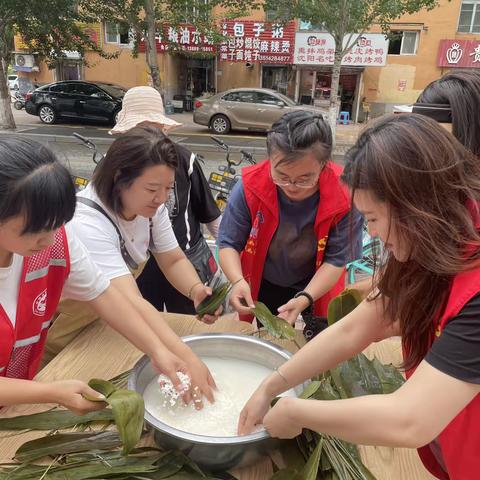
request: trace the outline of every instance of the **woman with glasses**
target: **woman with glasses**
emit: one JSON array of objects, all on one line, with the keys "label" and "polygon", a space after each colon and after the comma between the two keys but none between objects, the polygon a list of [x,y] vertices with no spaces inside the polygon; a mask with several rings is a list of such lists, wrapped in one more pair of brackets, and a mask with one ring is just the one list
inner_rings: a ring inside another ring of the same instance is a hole
[{"label": "woman with glasses", "polygon": [[330,161],[332,149],[332,135],[330,127],[321,116],[299,110],[287,114],[274,124],[267,137],[267,148],[269,159],[257,165],[243,169],[241,180],[235,185],[223,216],[218,237],[220,266],[233,285],[230,301],[242,320],[251,321],[250,310],[256,300],[262,301],[274,312],[293,324],[303,310],[313,306],[315,315],[325,315],[329,300],[344,289],[344,272],[351,255],[355,259],[361,247],[362,218],[356,211],[350,219],[350,200],[347,190],[340,183],[341,168]]}]

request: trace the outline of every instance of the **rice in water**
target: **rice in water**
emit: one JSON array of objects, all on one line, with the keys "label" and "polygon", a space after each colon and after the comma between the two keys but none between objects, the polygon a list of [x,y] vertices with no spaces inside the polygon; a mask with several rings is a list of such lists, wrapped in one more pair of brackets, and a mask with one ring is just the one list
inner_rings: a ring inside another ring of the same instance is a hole
[{"label": "rice in water", "polygon": [[[204,409],[196,411],[192,403],[186,405],[180,400],[172,407],[161,390],[157,375],[146,388],[143,395],[146,409],[149,413],[165,424],[183,431],[200,435],[229,437],[237,435],[237,428],[239,415],[246,402],[260,384],[274,370],[252,362],[238,359],[213,357],[202,357],[215,380],[218,390],[215,394],[215,403],[211,404],[204,398]],[[283,395],[295,396],[294,390],[290,390]]]}]

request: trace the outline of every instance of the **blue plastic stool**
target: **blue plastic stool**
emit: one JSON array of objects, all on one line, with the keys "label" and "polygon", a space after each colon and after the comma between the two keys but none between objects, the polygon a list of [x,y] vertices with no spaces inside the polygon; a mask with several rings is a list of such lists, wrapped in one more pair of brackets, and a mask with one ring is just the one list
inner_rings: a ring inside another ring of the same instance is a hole
[{"label": "blue plastic stool", "polygon": [[349,124],[350,116],[348,111],[341,111],[339,114],[338,123],[346,125]]}]

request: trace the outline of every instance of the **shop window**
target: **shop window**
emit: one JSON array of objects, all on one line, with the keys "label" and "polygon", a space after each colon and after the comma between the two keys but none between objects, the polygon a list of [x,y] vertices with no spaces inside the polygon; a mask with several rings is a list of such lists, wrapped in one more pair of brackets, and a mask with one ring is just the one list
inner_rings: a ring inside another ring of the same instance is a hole
[{"label": "shop window", "polygon": [[480,33],[480,2],[466,2],[462,2],[459,19],[457,31],[461,33]]},{"label": "shop window", "polygon": [[388,52],[389,55],[415,55],[417,51],[418,39],[418,31],[393,31],[389,39],[389,43]]},{"label": "shop window", "polygon": [[127,26],[116,23],[110,22],[105,22],[105,33],[106,43],[114,43],[120,45],[126,46],[130,46],[132,42],[131,34]]}]

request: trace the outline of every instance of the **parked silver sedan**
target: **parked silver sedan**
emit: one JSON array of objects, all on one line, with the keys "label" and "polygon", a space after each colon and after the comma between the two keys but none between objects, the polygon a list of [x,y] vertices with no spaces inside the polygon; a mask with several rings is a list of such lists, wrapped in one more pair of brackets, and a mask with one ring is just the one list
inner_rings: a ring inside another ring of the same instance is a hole
[{"label": "parked silver sedan", "polygon": [[225,134],[232,130],[266,131],[270,129],[272,124],[288,112],[298,110],[304,110],[326,115],[327,111],[310,106],[297,104],[286,96],[273,90],[261,88],[239,88],[225,91],[210,97],[199,97],[194,103],[194,110],[193,119],[195,123],[207,126],[217,134]]}]

